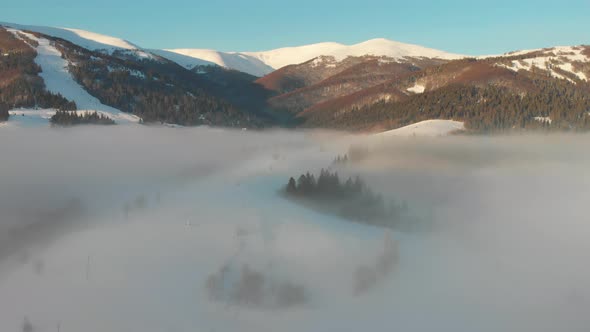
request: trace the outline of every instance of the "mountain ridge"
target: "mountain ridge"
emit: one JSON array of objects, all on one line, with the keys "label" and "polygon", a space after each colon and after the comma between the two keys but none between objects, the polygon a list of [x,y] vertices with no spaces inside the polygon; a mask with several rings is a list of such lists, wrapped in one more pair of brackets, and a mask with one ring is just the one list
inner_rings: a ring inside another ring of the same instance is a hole
[{"label": "mountain ridge", "polygon": [[[468,130],[488,132],[518,129],[590,130],[590,46],[565,46],[509,52],[501,55],[470,57],[379,38],[351,45],[329,42],[258,52],[220,52],[213,50],[186,49],[173,51],[145,49],[126,40],[77,29],[45,27],[0,23],[0,33],[3,25],[26,31],[46,40],[46,46],[57,48],[52,52],[62,54],[52,68],[64,67],[79,86],[103,104],[137,116],[147,123],[244,127],[289,126],[366,131],[388,130],[414,122],[430,119],[457,120],[464,122]],[[70,98],[67,90],[54,89],[45,79],[45,69],[35,57],[35,45],[28,43],[15,44],[14,35],[1,35],[0,84],[10,87],[0,92],[0,118],[5,119],[9,110],[19,107],[39,107],[67,110],[85,108],[83,99]]]},{"label": "mountain ridge", "polygon": [[412,44],[403,43],[382,38],[376,38],[351,45],[342,44],[334,42],[327,42],[291,47],[285,47],[271,50],[254,52],[224,52],[202,49],[168,49],[164,51],[185,55],[196,59],[214,62],[218,65],[240,70],[240,68],[231,66],[225,59],[251,59],[250,61],[265,64],[268,70],[254,70],[241,67],[244,71],[256,76],[263,76],[283,67],[309,61],[321,56],[333,56],[337,62],[341,61],[348,57],[368,56],[385,56],[395,60],[402,60],[409,57],[431,58],[449,60],[464,58],[466,56],[447,52]]}]

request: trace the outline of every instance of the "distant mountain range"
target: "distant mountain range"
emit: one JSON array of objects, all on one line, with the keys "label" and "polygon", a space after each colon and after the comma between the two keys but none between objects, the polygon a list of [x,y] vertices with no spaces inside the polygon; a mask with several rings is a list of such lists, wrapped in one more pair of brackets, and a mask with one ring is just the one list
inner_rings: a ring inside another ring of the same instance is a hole
[{"label": "distant mountain range", "polygon": [[[330,42],[295,47],[291,47],[259,52],[223,52],[201,49],[173,49],[161,51],[156,50],[152,51],[188,67],[205,64],[207,62],[248,73],[257,76],[263,76],[288,65],[299,64],[321,56],[330,56],[340,62],[348,57],[355,57],[367,55],[382,56],[397,60],[409,57],[420,57],[444,59],[448,60],[462,58],[463,56],[414,45],[401,43],[384,39],[374,39],[351,46]],[[186,57],[175,57],[172,53],[178,54]]]},{"label": "distant mountain range", "polygon": [[[146,49],[125,40],[82,30],[1,23],[7,29],[0,37],[3,64],[0,71],[0,111],[23,107],[57,108],[65,103],[43,94],[47,91],[75,102],[78,109],[89,109],[88,98],[96,98],[106,112],[132,113],[143,121],[187,125],[201,124],[244,127],[289,126],[323,127],[369,131],[383,131],[430,119],[450,119],[464,122],[468,130],[485,131],[536,129],[582,130],[587,127],[590,108],[590,46],[570,46],[512,52],[496,56],[470,57],[384,39],[375,39],[349,46],[336,43],[324,43],[259,52],[224,52],[200,49],[182,49],[160,50]],[[70,90],[59,91],[66,85],[46,81],[52,78],[42,73],[58,63],[43,60],[37,40],[48,40],[44,45],[62,58],[72,79],[89,95],[80,100],[81,93],[72,95]],[[39,99],[53,101],[40,104]],[[33,32],[33,38],[24,37]]]}]

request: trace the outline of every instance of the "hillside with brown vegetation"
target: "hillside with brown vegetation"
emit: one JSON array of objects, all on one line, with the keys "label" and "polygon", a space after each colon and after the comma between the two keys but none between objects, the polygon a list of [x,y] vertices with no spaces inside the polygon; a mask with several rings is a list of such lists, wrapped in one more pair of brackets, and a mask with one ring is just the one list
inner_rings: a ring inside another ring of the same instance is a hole
[{"label": "hillside with brown vegetation", "polygon": [[325,127],[349,130],[373,131],[393,129],[418,121],[437,118],[464,121],[469,129],[475,132],[487,132],[526,129],[563,130],[587,130],[588,124],[590,86],[587,79],[590,75],[590,60],[587,56],[589,48],[585,46],[552,48],[510,53],[502,56],[433,62],[423,59],[422,68],[416,60],[412,63],[387,62],[382,59],[368,59],[320,82],[271,98],[268,103],[276,110],[288,110],[296,115],[299,125],[306,127]]},{"label": "hillside with brown vegetation", "polygon": [[[398,80],[420,70],[443,62],[443,60],[407,59],[401,62],[385,57],[364,56],[366,57],[350,57],[343,61],[342,67],[338,62],[319,62],[315,67],[322,68],[329,65],[337,73],[316,82],[308,84],[289,92],[284,93],[269,99],[269,105],[274,108],[283,110],[293,113],[299,113],[317,104],[333,99],[346,96],[391,80]],[[290,66],[290,71],[298,71],[298,77],[309,75],[318,69],[310,69],[306,63],[300,66]],[[290,77],[296,77],[293,73]],[[325,73],[324,69],[319,71]],[[262,78],[259,82],[266,79]]]}]

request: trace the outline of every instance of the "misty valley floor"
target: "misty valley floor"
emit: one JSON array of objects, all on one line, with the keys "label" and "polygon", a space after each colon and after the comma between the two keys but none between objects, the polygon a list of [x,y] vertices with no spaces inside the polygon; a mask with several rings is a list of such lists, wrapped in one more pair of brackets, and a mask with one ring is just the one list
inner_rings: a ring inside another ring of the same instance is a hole
[{"label": "misty valley floor", "polygon": [[[38,331],[83,331],[353,331],[469,331],[557,331],[584,331],[590,323],[590,269],[584,264],[590,230],[583,212],[590,189],[585,170],[590,164],[586,151],[588,136],[390,138],[386,139],[315,132],[238,132],[215,129],[125,128],[87,128],[64,131],[45,129],[0,131],[0,148],[3,154],[0,193],[1,231],[40,221],[22,211],[50,211],[77,197],[85,209],[77,227],[63,227],[39,240],[17,246],[9,257],[0,261],[0,331],[20,331],[25,316]],[[371,152],[368,158],[340,169],[343,174],[359,174],[377,191],[387,197],[408,201],[411,210],[434,223],[430,232],[393,232],[344,220],[302,207],[278,195],[289,176],[307,171],[318,172],[352,144],[367,144]],[[207,279],[226,265],[230,271],[227,283],[236,282],[240,269],[245,266],[264,275],[265,285],[288,282],[303,287],[307,300],[301,305],[284,308],[233,303],[230,295],[213,301],[207,292]],[[380,276],[365,293],[355,294],[353,290],[358,269],[375,266],[391,235],[399,258],[392,270]]]}]

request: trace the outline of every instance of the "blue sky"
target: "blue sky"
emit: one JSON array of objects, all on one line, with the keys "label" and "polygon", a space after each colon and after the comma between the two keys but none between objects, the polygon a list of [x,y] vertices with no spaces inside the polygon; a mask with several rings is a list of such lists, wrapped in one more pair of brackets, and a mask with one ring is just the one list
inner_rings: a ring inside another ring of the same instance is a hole
[{"label": "blue sky", "polygon": [[519,49],[563,45],[590,44],[590,0],[482,1],[449,0],[397,1],[365,0],[350,1],[314,0],[273,1],[269,0],[252,0],[248,1],[228,0],[207,1],[199,0],[91,0],[2,0],[0,21],[40,25],[74,27],[124,38],[144,47],[155,48],[208,48],[229,51],[254,51],[326,41],[335,41],[349,44],[380,37],[466,54],[493,54]]}]

